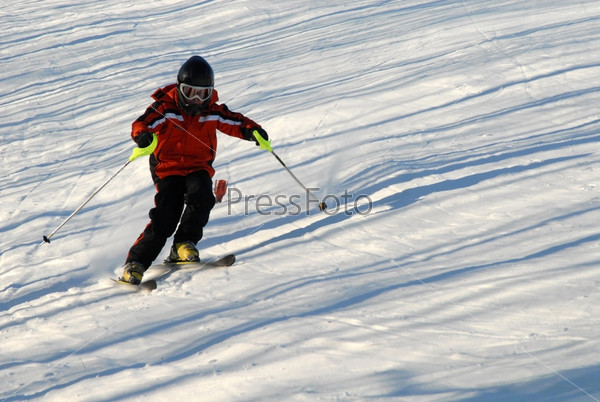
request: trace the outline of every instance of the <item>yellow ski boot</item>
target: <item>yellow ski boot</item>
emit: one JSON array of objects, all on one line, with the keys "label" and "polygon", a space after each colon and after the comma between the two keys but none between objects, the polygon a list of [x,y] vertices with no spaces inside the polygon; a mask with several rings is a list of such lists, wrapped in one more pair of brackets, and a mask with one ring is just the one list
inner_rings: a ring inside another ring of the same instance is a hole
[{"label": "yellow ski boot", "polygon": [[174,244],[171,250],[171,253],[168,259],[172,262],[178,262],[182,261],[193,262],[200,262],[199,253],[196,248],[194,243],[190,241],[186,242]]},{"label": "yellow ski boot", "polygon": [[139,285],[142,281],[143,275],[145,271],[144,267],[141,263],[137,262],[129,262],[124,265],[123,277],[120,279],[131,284],[135,285]]}]

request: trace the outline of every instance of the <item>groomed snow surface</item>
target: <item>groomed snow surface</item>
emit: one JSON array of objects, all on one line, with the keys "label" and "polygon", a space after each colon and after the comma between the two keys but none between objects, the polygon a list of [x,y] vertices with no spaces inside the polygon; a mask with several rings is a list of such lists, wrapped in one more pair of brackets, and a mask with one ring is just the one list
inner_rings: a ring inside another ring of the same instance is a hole
[{"label": "groomed snow surface", "polygon": [[[0,401],[165,401],[542,400],[583,401],[600,399],[600,298],[599,163],[600,115],[600,2],[594,0],[302,1],[15,0],[2,2],[0,44],[0,163]],[[250,143],[220,135],[215,179],[228,179],[231,192],[214,210],[199,247],[204,260],[234,252],[239,260],[232,268],[175,272],[162,279],[153,293],[135,292],[110,282],[119,274],[128,249],[146,225],[155,194],[145,158],[132,162],[44,245],[39,243],[125,163],[132,149],[130,125],[150,103],[153,90],[174,81],[180,64],[196,53],[212,63],[222,102],[262,124],[270,134],[275,151],[301,180],[330,205],[327,213],[320,212],[272,155]]]}]

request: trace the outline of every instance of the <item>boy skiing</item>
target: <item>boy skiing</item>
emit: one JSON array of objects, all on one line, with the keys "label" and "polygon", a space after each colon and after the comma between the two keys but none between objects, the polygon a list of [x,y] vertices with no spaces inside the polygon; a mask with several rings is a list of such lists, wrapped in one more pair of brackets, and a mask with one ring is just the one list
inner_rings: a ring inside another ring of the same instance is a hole
[{"label": "boy skiing", "polygon": [[200,56],[193,56],[182,65],[177,76],[177,82],[155,91],[152,97],[155,101],[132,125],[131,137],[141,149],[150,146],[156,134],[158,143],[150,159],[150,170],[156,188],[155,205],[149,212],[150,221],[130,249],[123,267],[122,280],[134,284],[140,284],[144,273],[159,254],[170,236],[174,234],[173,244],[169,259],[175,261],[200,261],[196,244],[201,238],[215,200],[212,190],[213,163],[217,146],[216,130],[231,136],[257,142],[252,134],[255,129],[268,141],[268,135],[259,124],[239,113],[230,111],[225,104],[217,104],[218,94],[214,87],[214,73],[208,62]]}]

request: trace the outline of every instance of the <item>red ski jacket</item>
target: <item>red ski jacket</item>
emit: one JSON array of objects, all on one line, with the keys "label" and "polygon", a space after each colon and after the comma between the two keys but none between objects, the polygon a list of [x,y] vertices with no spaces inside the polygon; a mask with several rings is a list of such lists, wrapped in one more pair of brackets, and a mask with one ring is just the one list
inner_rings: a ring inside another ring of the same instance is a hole
[{"label": "red ski jacket", "polygon": [[154,181],[173,175],[186,175],[199,170],[206,170],[211,177],[215,174],[212,165],[215,158],[217,146],[217,130],[228,135],[244,139],[241,128],[260,128],[261,126],[239,113],[230,111],[225,104],[217,104],[218,98],[217,90],[213,91],[207,110],[198,116],[192,116],[187,114],[177,106],[177,91],[176,84],[171,84],[156,91],[151,97],[156,101],[147,108],[146,112],[133,123],[131,136],[134,140],[140,133],[149,131],[157,134],[158,142],[156,149],[150,157],[150,165]]}]

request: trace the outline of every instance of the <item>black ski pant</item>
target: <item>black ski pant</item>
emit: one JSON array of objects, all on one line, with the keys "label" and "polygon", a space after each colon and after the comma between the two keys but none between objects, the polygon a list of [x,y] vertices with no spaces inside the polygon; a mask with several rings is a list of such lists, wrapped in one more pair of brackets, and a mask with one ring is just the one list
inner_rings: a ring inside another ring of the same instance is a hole
[{"label": "black ski pant", "polygon": [[207,171],[198,171],[185,176],[171,176],[158,180],[156,184],[155,207],[149,211],[150,222],[130,249],[127,258],[127,262],[138,261],[147,269],[158,256],[169,237],[175,233],[173,242],[178,243],[190,241],[196,244],[203,236],[203,227],[208,223],[210,211],[215,206],[215,200],[212,189],[212,181]]}]

